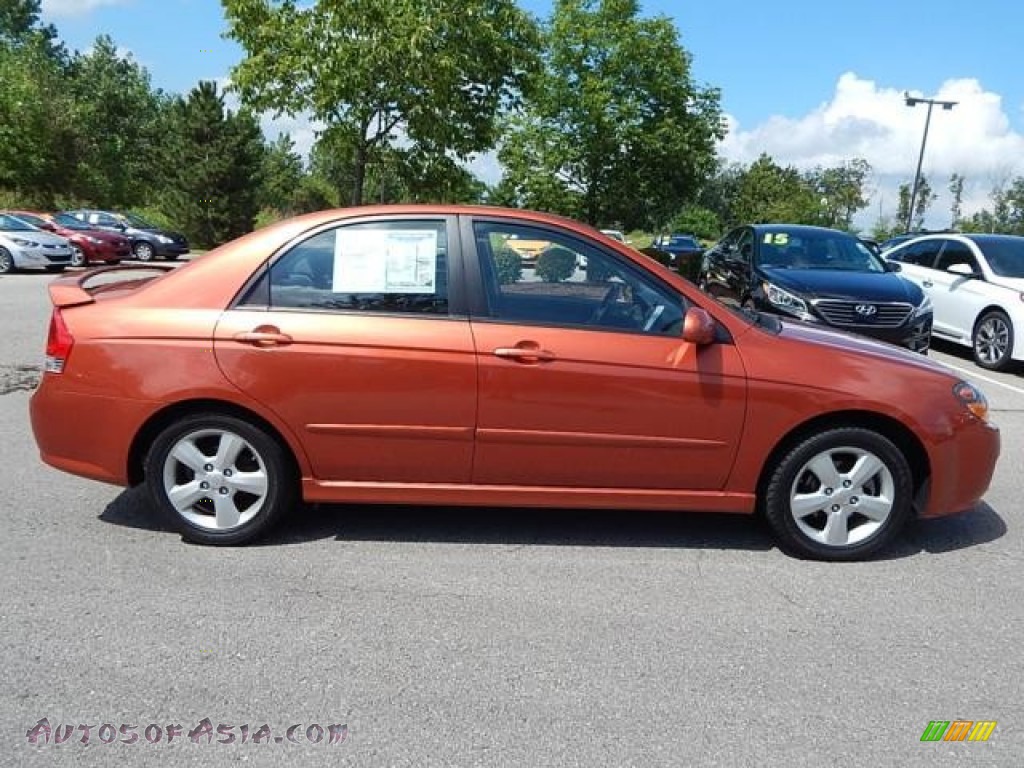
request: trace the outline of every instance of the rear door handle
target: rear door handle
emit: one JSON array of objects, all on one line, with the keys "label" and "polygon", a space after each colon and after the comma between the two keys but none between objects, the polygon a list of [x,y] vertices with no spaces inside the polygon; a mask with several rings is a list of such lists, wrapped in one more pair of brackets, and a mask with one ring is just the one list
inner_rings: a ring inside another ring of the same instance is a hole
[{"label": "rear door handle", "polygon": [[493,350],[493,354],[498,357],[526,363],[547,362],[555,360],[556,356],[553,352],[542,349],[537,344],[530,342],[524,342],[514,347],[509,347],[497,348]]},{"label": "rear door handle", "polygon": [[269,326],[261,326],[251,331],[234,334],[233,339],[238,342],[250,344],[259,347],[268,347],[288,345],[292,343],[293,339],[290,335],[283,333],[275,327]]}]

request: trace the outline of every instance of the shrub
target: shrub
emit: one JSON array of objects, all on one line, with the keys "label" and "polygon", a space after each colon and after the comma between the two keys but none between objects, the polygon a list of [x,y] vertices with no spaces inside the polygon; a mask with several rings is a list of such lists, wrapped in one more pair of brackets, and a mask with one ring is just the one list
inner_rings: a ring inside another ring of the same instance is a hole
[{"label": "shrub", "polygon": [[518,282],[522,276],[522,259],[519,253],[507,246],[503,246],[495,253],[495,261],[498,280],[500,284],[505,285]]},{"label": "shrub", "polygon": [[536,270],[537,275],[543,280],[550,283],[561,282],[571,277],[576,268],[577,254],[563,247],[554,246],[544,250],[537,259]]}]

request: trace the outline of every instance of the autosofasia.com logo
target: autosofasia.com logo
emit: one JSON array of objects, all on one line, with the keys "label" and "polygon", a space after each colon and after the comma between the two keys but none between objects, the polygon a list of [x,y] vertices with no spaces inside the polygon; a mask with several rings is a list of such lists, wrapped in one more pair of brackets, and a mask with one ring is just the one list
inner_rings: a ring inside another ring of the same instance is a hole
[{"label": "autosofasia.com logo", "polygon": [[969,721],[958,720],[954,721],[930,721],[922,734],[920,741],[934,742],[939,741],[987,741],[997,725],[997,721]]}]

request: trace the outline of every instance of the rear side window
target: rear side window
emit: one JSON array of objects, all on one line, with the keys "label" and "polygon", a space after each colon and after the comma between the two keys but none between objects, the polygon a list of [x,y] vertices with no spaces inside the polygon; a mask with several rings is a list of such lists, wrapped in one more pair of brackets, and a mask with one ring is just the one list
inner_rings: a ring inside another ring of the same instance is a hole
[{"label": "rear side window", "polygon": [[932,268],[943,244],[943,240],[928,240],[911,244],[892,253],[887,255],[891,260]]},{"label": "rear side window", "polygon": [[276,260],[249,293],[243,304],[269,305],[273,309],[336,310],[448,315],[448,249],[446,225],[438,221],[389,221],[348,225],[321,232],[294,246]]}]

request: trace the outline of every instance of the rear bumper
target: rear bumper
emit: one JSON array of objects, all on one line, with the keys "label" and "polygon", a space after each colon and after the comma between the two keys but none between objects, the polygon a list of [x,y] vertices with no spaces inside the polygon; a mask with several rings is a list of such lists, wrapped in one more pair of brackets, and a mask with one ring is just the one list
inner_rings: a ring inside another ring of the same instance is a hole
[{"label": "rear bumper", "polygon": [[66,392],[58,376],[44,373],[41,383],[30,399],[30,417],[33,433],[42,459],[46,464],[67,472],[99,481],[122,486],[128,485],[128,450],[134,436],[152,413],[159,407],[158,403]]}]

